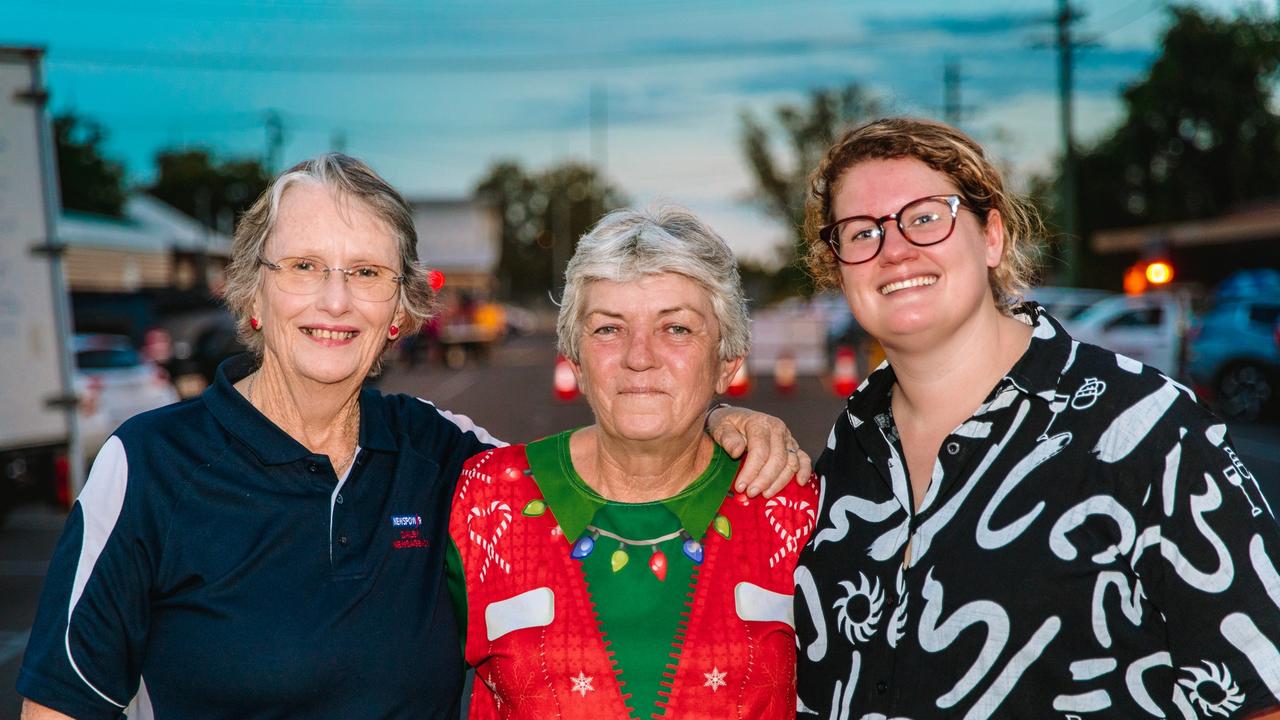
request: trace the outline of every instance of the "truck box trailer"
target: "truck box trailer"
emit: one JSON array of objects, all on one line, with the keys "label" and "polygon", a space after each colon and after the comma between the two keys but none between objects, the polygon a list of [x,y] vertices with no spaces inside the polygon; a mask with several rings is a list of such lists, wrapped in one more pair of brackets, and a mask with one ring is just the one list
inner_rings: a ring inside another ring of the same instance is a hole
[{"label": "truck box trailer", "polygon": [[42,49],[0,46],[0,519],[17,501],[28,498],[69,501],[83,476],[77,449],[76,400],[73,390],[68,296],[63,281],[60,246],[52,235],[59,205],[51,134],[45,107],[47,98],[42,79]]}]

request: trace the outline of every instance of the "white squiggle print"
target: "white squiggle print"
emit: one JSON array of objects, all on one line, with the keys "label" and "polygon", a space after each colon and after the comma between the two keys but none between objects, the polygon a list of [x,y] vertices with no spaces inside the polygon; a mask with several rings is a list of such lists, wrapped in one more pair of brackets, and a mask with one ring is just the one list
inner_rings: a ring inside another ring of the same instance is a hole
[{"label": "white squiggle print", "polygon": [[822,608],[819,590],[809,568],[799,564],[795,570],[793,576],[798,596],[804,599],[805,606],[809,613],[812,623],[816,630],[816,638],[809,645],[805,652],[810,661],[817,662],[825,657],[828,647],[826,620]]},{"label": "white squiggle print", "polygon": [[1243,613],[1232,613],[1224,618],[1220,625],[1221,634],[1245,656],[1273,697],[1280,698],[1280,653],[1275,646],[1259,629],[1251,618]]},{"label": "white squiggle print", "polygon": [[868,551],[868,556],[879,562],[885,561],[892,557],[898,555],[907,542],[909,536],[910,516],[904,518],[899,525],[885,532],[873,542]]},{"label": "white squiggle print", "polygon": [[1166,456],[1162,487],[1163,503],[1163,509],[1166,517],[1171,517],[1174,511],[1174,503],[1176,495],[1177,475],[1180,464],[1182,440],[1187,434],[1186,428],[1180,428],[1178,441]]},{"label": "white squiggle print", "polygon": [[1280,576],[1266,551],[1265,544],[1260,535],[1256,534],[1251,538],[1249,548],[1251,563],[1268,596],[1275,605],[1280,609]]},{"label": "white squiggle print", "polygon": [[898,568],[895,586],[896,590],[897,604],[891,616],[887,639],[890,646],[896,649],[900,640],[904,637],[907,618],[907,609],[909,597],[906,593],[904,567],[900,564]]},{"label": "white squiggle print", "polygon": [[1142,364],[1138,361],[1125,355],[1117,354],[1116,356],[1117,366],[1121,369],[1132,374],[1140,374],[1142,371]]},{"label": "white squiggle print", "polygon": [[846,686],[839,681],[836,681],[833,691],[830,720],[848,720],[855,689],[860,671],[861,657],[860,652],[855,650],[852,654],[850,673]]},{"label": "white squiggle print", "polygon": [[1050,548],[1061,559],[1070,561],[1076,559],[1077,551],[1074,545],[1067,537],[1068,533],[1084,524],[1090,515],[1105,515],[1114,520],[1120,532],[1120,542],[1097,553],[1092,557],[1093,563],[1105,565],[1113,561],[1121,554],[1128,553],[1135,540],[1136,532],[1136,524],[1128,510],[1112,497],[1105,495],[1098,495],[1089,498],[1066,511],[1053,526],[1049,539]]},{"label": "white squiggle print", "polygon": [[828,517],[831,525],[815,535],[811,546],[815,549],[824,543],[843,540],[848,534],[850,527],[848,515],[852,514],[865,521],[872,523],[882,522],[902,507],[894,499],[877,503],[855,496],[849,495],[839,499],[832,504]]},{"label": "white squiggle print", "polygon": [[[1152,699],[1143,679],[1144,673],[1153,668],[1171,666],[1172,662],[1170,652],[1162,651],[1135,660],[1127,668],[1125,674],[1126,685],[1131,697],[1137,705],[1154,717],[1163,718],[1164,713],[1160,706]],[[1194,720],[1194,712],[1190,717]]]},{"label": "white squiggle print", "polygon": [[986,720],[993,715],[1024,673],[1042,654],[1044,650],[1058,633],[1062,624],[1059,617],[1051,616],[1045,620],[1023,647],[1016,652],[978,701],[965,715],[965,720]]},{"label": "white squiggle print", "polygon": [[970,668],[951,689],[937,699],[936,705],[943,709],[955,706],[976,686],[993,666],[1007,643],[1009,635],[1009,623],[1007,614],[1001,606],[991,601],[973,601],[957,609],[944,621],[940,622],[942,612],[944,589],[940,583],[932,579],[932,567],[926,575],[922,593],[925,603],[919,625],[919,643],[925,651],[935,653],[944,650],[952,644],[962,631],[973,625],[985,624],[987,631],[982,649]]},{"label": "white squiggle print", "polygon": [[1071,695],[1062,694],[1055,697],[1053,703],[1053,709],[1060,712],[1085,713],[1098,712],[1111,707],[1112,703],[1109,693],[1104,690],[1095,690],[1083,693]]},{"label": "white squiggle print", "polygon": [[964,503],[973,489],[983,478],[986,472],[1020,428],[1030,409],[1030,401],[1023,399],[1005,435],[998,444],[990,448],[980,463],[965,481],[964,485],[951,495],[945,504],[939,508],[918,529],[912,542],[912,557],[909,563],[910,568],[916,566],[929,550],[933,539],[953,518]]},{"label": "white squiggle print", "polygon": [[1225,544],[1209,525],[1203,516],[1221,507],[1222,495],[1213,477],[1206,473],[1204,477],[1206,482],[1206,491],[1200,495],[1191,495],[1190,504],[1193,522],[1203,538],[1212,546],[1218,559],[1218,567],[1210,573],[1196,568],[1187,560],[1176,543],[1163,537],[1158,526],[1147,527],[1134,550],[1132,562],[1135,567],[1146,548],[1158,542],[1162,556],[1170,563],[1179,577],[1192,587],[1207,593],[1220,593],[1229,588],[1234,577],[1234,564]]},{"label": "white squiggle print", "polygon": [[1110,571],[1101,571],[1098,575],[1094,591],[1092,605],[1092,624],[1096,638],[1102,647],[1111,648],[1112,640],[1107,623],[1107,615],[1104,603],[1107,588],[1112,585],[1118,590],[1122,614],[1136,627],[1141,625],[1143,611],[1142,602],[1145,595],[1139,578],[1133,578],[1134,586],[1130,589],[1128,576],[1122,572]]},{"label": "white squiggle print", "polygon": [[1070,664],[1069,669],[1073,680],[1079,682],[1093,679],[1109,673],[1119,667],[1116,658],[1104,657],[1075,661]]},{"label": "white squiggle print", "polygon": [[1070,441],[1071,437],[1070,433],[1063,433],[1041,442],[1009,471],[985,508],[977,527],[976,536],[979,546],[989,550],[1003,547],[1019,537],[1044,509],[1045,503],[1041,501],[1025,514],[998,530],[990,529],[990,523],[993,515],[1009,494],[1036,468],[1062,451]]},{"label": "white squiggle print", "polygon": [[1170,383],[1165,383],[1157,390],[1134,404],[1116,416],[1106,431],[1104,431],[1093,451],[1101,462],[1114,463],[1128,456],[1151,431],[1166,413],[1178,396],[1178,390]]},{"label": "white squiggle print", "polygon": [[887,462],[893,494],[902,508],[911,508],[910,491],[905,467],[905,463],[898,453],[896,447],[896,443],[890,441],[882,427],[880,431],[890,452],[890,457]]}]

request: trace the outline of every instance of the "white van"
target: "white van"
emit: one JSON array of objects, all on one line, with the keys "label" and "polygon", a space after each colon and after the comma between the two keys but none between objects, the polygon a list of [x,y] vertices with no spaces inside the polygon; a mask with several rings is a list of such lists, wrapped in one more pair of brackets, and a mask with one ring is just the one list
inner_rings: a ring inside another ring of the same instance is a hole
[{"label": "white van", "polygon": [[1074,319],[1069,330],[1077,340],[1092,343],[1129,357],[1156,368],[1173,378],[1178,378],[1183,371],[1184,341],[1191,323],[1191,295],[1182,291],[1152,291],[1137,296],[1119,295],[1097,301]]}]

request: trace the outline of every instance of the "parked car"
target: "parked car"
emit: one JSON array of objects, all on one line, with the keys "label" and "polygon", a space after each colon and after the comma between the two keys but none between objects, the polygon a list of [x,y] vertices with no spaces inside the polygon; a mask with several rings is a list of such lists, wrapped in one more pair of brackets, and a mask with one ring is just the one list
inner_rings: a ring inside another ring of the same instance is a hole
[{"label": "parked car", "polygon": [[1075,322],[1083,313],[1100,300],[1116,297],[1115,293],[1099,289],[1049,286],[1031,287],[1027,293],[1027,298],[1040,304],[1070,332],[1074,331]]},{"label": "parked car", "polygon": [[75,382],[79,403],[79,421],[82,449],[87,458],[91,458],[116,428],[133,415],[178,401],[178,395],[170,382],[168,373],[157,364],[144,358],[130,343],[127,337],[116,335],[80,335],[75,336],[73,344],[76,364]]},{"label": "parked car", "polygon": [[1076,339],[1098,345],[1156,368],[1175,379],[1182,374],[1185,339],[1192,320],[1192,297],[1187,291],[1152,291],[1137,296],[1117,295],[1096,301],[1072,320],[1068,329]]},{"label": "parked car", "polygon": [[1211,403],[1228,419],[1249,421],[1280,411],[1280,292],[1266,296],[1220,298],[1193,329],[1188,346],[1187,375],[1202,398]]}]

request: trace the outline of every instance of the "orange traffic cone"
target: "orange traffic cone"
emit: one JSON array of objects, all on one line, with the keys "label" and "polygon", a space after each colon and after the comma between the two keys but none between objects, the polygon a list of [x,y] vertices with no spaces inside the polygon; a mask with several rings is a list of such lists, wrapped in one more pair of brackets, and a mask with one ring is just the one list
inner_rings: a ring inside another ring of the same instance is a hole
[{"label": "orange traffic cone", "polygon": [[774,365],[774,374],[775,388],[778,393],[784,395],[790,395],[795,391],[797,379],[796,361],[793,352],[784,350],[777,358]]},{"label": "orange traffic cone", "polygon": [[743,362],[731,380],[726,394],[730,396],[739,397],[747,394],[750,388],[750,380],[746,362]]},{"label": "orange traffic cone", "polygon": [[578,396],[579,391],[576,379],[569,362],[563,355],[558,355],[554,367],[553,384],[554,394],[557,399],[563,401],[572,401]]},{"label": "orange traffic cone", "polygon": [[833,392],[839,397],[847,397],[855,391],[859,383],[857,375],[855,352],[851,347],[843,345],[837,348],[833,371]]}]

